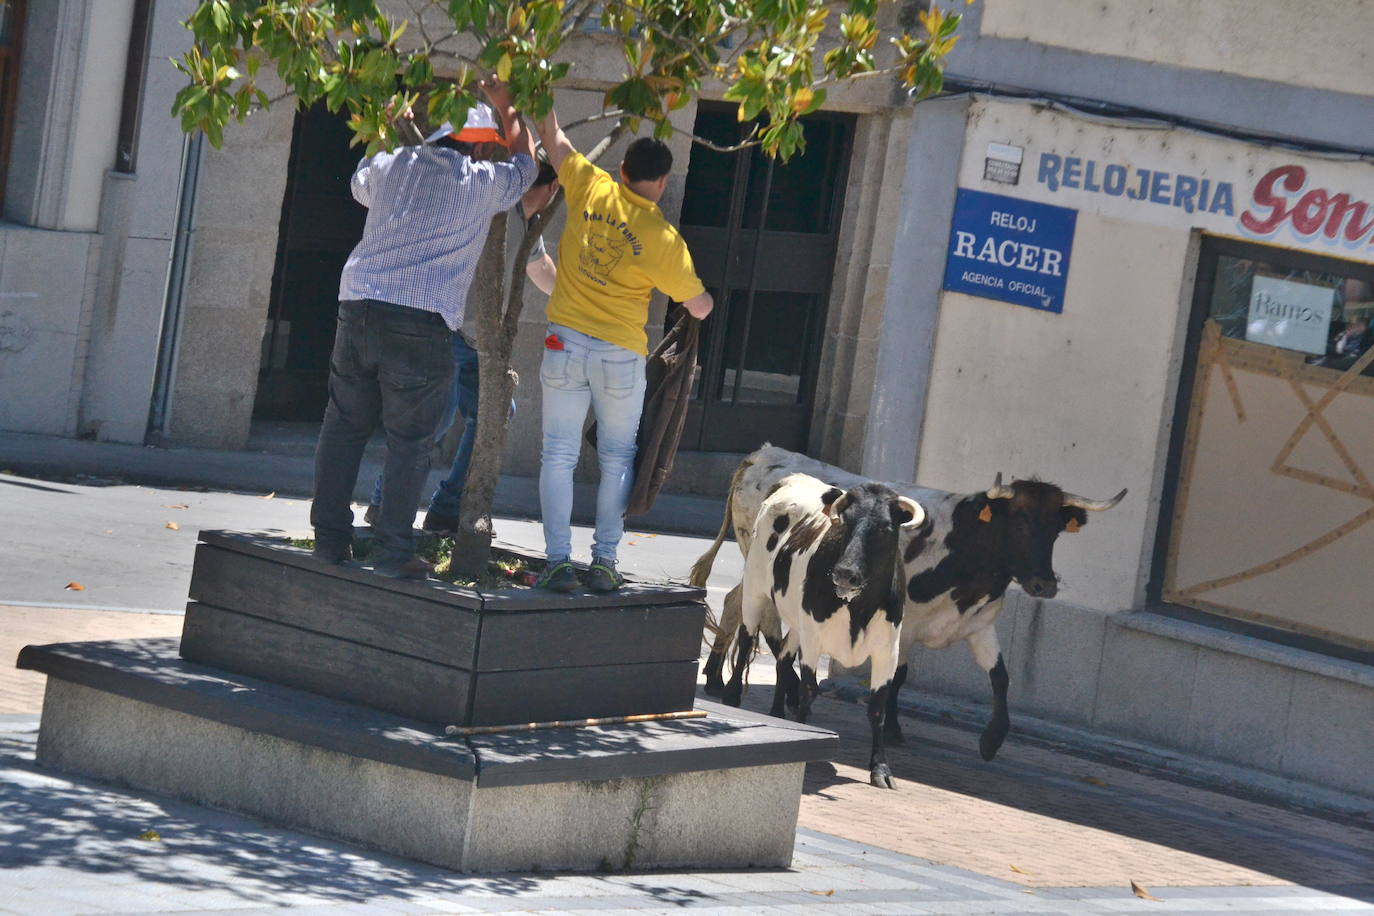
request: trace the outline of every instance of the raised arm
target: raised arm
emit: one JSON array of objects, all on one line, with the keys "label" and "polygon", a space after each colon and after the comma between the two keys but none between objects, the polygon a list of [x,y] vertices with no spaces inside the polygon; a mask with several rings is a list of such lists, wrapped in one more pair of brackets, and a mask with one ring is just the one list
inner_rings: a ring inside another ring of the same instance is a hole
[{"label": "raised arm", "polygon": [[495,114],[501,121],[508,148],[512,155],[523,154],[534,158],[533,137],[525,127],[522,119],[513,105],[508,86],[493,75],[488,79],[479,81],[479,87],[486,96]]},{"label": "raised arm", "polygon": [[547,116],[538,122],[537,126],[541,141],[550,163],[556,171],[560,169],[563,159],[569,154],[576,151],[568,138],[559,125],[555,109],[551,108]]}]

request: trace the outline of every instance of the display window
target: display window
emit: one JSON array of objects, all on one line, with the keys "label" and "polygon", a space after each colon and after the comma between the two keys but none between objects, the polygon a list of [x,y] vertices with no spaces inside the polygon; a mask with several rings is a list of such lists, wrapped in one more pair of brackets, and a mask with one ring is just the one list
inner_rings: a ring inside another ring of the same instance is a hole
[{"label": "display window", "polygon": [[1369,325],[1374,312],[1374,265],[1228,239],[1204,238],[1201,248],[1156,564],[1157,598],[1164,602],[1323,639],[1335,645],[1374,650],[1374,612],[1365,575],[1374,565],[1374,351]]}]

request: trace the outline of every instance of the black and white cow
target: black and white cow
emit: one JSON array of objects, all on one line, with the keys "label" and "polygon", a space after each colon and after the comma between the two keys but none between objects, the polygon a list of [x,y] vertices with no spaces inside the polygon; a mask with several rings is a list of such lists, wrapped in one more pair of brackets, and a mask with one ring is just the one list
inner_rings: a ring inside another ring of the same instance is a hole
[{"label": "black and white cow", "polygon": [[[1052,563],[1054,543],[1061,532],[1075,533],[1087,523],[1087,513],[1111,509],[1126,495],[1124,489],[1110,500],[1084,499],[1043,481],[1019,480],[1004,486],[1000,476],[988,491],[959,495],[900,483],[892,488],[918,502],[927,512],[924,524],[900,531],[902,559],[906,577],[900,661],[888,692],[884,734],[889,744],[903,741],[897,714],[897,695],[907,676],[908,660],[916,643],[937,650],[965,641],[979,666],[989,674],[993,697],[992,715],[980,738],[982,759],[993,760],[1010,727],[1006,700],[1009,679],[993,624],[1002,609],[1006,587],[1014,580],[1032,597],[1049,598],[1057,594],[1058,582]],[[797,453],[766,445],[746,458],[733,477],[722,528],[715,542],[693,567],[691,582],[703,586],[722,542],[731,528],[747,558],[753,534],[752,523],[770,490],[786,476],[801,472],[837,487],[856,487],[867,480]],[[717,638],[705,668],[707,693],[718,694],[723,689],[722,664],[740,618],[740,588],[727,593]],[[765,611],[760,630],[771,645],[780,632],[778,619]]]},{"label": "black and white cow", "polygon": [[772,487],[755,518],[741,589],[741,614],[736,667],[723,695],[727,704],[740,705],[743,674],[752,656],[753,638],[767,611],[774,611],[787,632],[778,657],[778,678],[772,713],[780,717],[789,683],[794,684],[793,657],[800,656],[799,721],[806,722],[816,689],[815,670],[823,653],[848,666],[871,662],[871,694],[867,710],[872,732],[870,767],[872,784],[894,789],[883,749],[883,719],[889,684],[898,665],[905,582],[901,564],[898,531],[922,526],[926,514],[918,503],[879,483],[865,483],[845,491],[803,474],[791,474]]}]

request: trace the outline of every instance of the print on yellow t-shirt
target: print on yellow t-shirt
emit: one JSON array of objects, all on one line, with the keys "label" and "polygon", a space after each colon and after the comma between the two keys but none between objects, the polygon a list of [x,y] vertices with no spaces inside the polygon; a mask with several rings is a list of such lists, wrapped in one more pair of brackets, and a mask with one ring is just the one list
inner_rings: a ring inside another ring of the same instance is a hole
[{"label": "print on yellow t-shirt", "polygon": [[559,244],[559,272],[546,310],[549,320],[642,354],[647,354],[646,324],[651,293],[655,287],[678,302],[697,296],[705,289],[696,274],[687,247],[677,230],[665,220],[656,205],[620,184],[575,151],[564,158],[559,171],[567,203],[568,216]]}]

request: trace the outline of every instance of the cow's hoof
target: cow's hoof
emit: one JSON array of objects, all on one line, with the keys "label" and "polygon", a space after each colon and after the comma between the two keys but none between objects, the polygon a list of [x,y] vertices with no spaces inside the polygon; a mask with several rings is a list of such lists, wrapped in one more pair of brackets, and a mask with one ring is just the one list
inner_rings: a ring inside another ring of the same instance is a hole
[{"label": "cow's hoof", "polygon": [[885,744],[892,745],[905,745],[905,740],[904,734],[898,729],[889,730],[885,729],[883,733],[883,739]]},{"label": "cow's hoof", "polygon": [[988,726],[980,737],[980,755],[984,761],[992,761],[1000,749],[1009,730],[1009,725],[1000,725],[995,723]]},{"label": "cow's hoof", "polygon": [[718,697],[722,697],[725,690],[723,682],[718,682],[714,683],[708,678],[703,687],[703,691],[708,695]]},{"label": "cow's hoof", "polygon": [[734,689],[736,690],[726,690],[722,692],[721,697],[722,702],[733,707],[740,707],[742,700],[742,690]]},{"label": "cow's hoof", "polygon": [[876,787],[888,789],[896,789],[896,785],[889,767],[885,764],[879,764],[871,769],[870,780],[872,785]]}]

